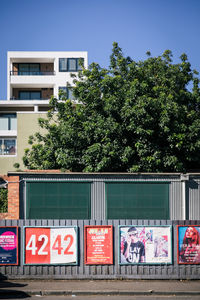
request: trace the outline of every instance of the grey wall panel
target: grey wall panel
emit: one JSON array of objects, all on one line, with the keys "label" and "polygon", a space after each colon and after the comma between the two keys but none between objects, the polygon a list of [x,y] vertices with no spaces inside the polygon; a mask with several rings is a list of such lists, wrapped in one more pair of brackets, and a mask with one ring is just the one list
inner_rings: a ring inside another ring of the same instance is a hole
[{"label": "grey wall panel", "polygon": [[183,218],[182,209],[182,183],[179,181],[173,181],[175,182],[171,182],[170,187],[170,194],[169,192],[170,198],[170,219],[173,220],[180,220]]},{"label": "grey wall panel", "polygon": [[187,184],[187,196],[188,200],[187,205],[188,213],[189,211],[188,218],[190,220],[200,220],[200,178],[196,177],[198,178],[192,178]]},{"label": "grey wall panel", "polygon": [[91,219],[96,220],[101,220],[105,219],[105,197],[104,186],[104,182],[100,181],[94,181],[91,186],[92,186],[91,191],[91,204],[92,208],[91,215]]},{"label": "grey wall panel", "polygon": [[[19,226],[20,241],[19,250],[19,266],[1,266],[0,271],[1,275],[5,275],[8,279],[21,278],[29,279],[34,278],[80,279],[84,278],[93,279],[115,279],[117,278],[132,279],[200,279],[200,265],[177,265],[177,225],[192,224],[196,224],[200,225],[200,221],[189,221],[143,220],[36,220],[0,220],[0,226]],[[40,226],[71,226],[78,226],[79,254],[79,262],[77,266],[33,266],[27,266],[23,265],[23,226],[35,226],[33,225]],[[173,229],[172,233],[173,237],[173,261],[172,265],[119,265],[118,261],[119,249],[119,236],[118,225],[168,225],[173,225]],[[114,239],[114,265],[109,265],[93,266],[84,264],[84,225],[113,225]]]}]

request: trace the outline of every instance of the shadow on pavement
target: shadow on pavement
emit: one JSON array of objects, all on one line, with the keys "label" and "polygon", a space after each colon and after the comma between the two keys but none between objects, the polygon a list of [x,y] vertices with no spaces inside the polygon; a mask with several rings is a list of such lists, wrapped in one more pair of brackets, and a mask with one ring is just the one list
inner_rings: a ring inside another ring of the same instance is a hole
[{"label": "shadow on pavement", "polygon": [[0,299],[19,299],[31,297],[26,293],[22,291],[18,290],[11,289],[13,290],[7,289],[3,289],[6,288],[23,287],[27,285],[28,284],[23,284],[12,282],[7,281],[7,277],[1,274],[0,275]]},{"label": "shadow on pavement", "polygon": [[22,291],[10,290],[0,290],[0,299],[17,299],[30,298],[31,296],[26,293]]},{"label": "shadow on pavement", "polygon": [[27,285],[28,284],[22,284],[13,282],[5,281],[1,281],[0,279],[0,290],[2,288],[17,287],[23,287]]}]

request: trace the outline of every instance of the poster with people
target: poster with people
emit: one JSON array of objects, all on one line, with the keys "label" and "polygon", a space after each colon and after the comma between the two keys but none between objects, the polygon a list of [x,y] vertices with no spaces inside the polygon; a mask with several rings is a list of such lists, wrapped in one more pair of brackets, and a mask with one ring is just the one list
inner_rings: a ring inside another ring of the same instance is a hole
[{"label": "poster with people", "polygon": [[177,229],[178,239],[178,256],[177,254],[179,264],[200,264],[200,225],[189,225],[181,226],[183,225],[178,225]]},{"label": "poster with people", "polygon": [[136,226],[132,225],[130,226],[119,226],[119,237],[120,241],[119,246],[119,263],[122,264],[172,264],[172,233],[171,226]]},{"label": "poster with people", "polygon": [[0,227],[0,265],[17,265],[18,263],[18,227],[12,226],[10,227]]}]

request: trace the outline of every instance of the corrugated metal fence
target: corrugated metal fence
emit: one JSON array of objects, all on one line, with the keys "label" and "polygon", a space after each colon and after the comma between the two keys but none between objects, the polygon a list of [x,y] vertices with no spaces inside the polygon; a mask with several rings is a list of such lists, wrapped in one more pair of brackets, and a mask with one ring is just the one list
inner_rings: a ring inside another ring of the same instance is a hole
[{"label": "corrugated metal fence", "polygon": [[[84,220],[22,220],[0,220],[0,226],[19,226],[19,266],[0,266],[0,272],[1,276],[5,275],[8,279],[19,278],[39,278],[70,279],[121,279],[119,278],[128,279],[200,279],[200,265],[177,265],[177,225],[199,225],[200,221],[177,221],[155,220]],[[76,266],[38,266],[31,266],[23,265],[23,226],[78,226],[79,230],[79,264]],[[119,243],[118,228],[119,225],[149,225],[153,226],[162,225],[173,225],[172,235],[173,245],[172,244],[173,254],[172,265],[119,265],[118,260]],[[84,225],[113,225],[114,231],[114,265],[101,265],[97,266],[84,264]]]}]

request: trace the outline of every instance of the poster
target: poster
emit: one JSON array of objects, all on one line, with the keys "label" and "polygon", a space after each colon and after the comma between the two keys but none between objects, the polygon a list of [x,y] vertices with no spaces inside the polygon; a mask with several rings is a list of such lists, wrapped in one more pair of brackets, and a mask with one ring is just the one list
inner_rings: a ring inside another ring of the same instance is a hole
[{"label": "poster", "polygon": [[18,227],[0,227],[0,265],[17,265],[18,263]]},{"label": "poster", "polygon": [[39,264],[41,265],[46,264],[77,264],[77,254],[78,250],[77,235],[77,227],[24,227],[24,264]]},{"label": "poster", "polygon": [[177,228],[178,239],[178,243],[177,248],[178,252],[177,256],[179,265],[180,264],[200,264],[200,225],[188,225],[184,226],[178,225]]},{"label": "poster", "polygon": [[130,226],[119,226],[119,263],[122,264],[172,264],[172,243],[171,226],[136,226],[132,225]]},{"label": "poster", "polygon": [[85,254],[85,264],[113,264],[113,227],[111,226],[85,226],[84,229],[84,242],[85,248],[84,246]]}]

